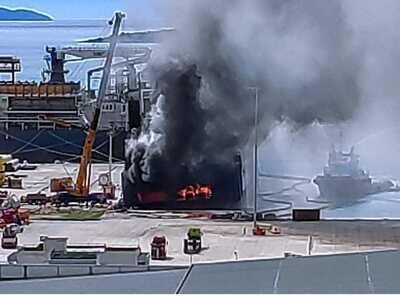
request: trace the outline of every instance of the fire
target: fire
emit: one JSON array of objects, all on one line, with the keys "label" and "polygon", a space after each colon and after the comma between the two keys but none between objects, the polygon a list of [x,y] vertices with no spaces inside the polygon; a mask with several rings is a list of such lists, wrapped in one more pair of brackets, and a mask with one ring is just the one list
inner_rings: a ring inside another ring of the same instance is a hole
[{"label": "fire", "polygon": [[210,185],[206,185],[194,184],[195,185],[190,185],[182,189],[177,192],[177,200],[179,201],[183,201],[191,199],[198,198],[210,199],[212,196],[212,189]]},{"label": "fire", "polygon": [[[179,190],[176,194],[176,201],[184,201],[194,199],[211,199],[213,195],[211,185],[206,185],[195,184],[184,187],[184,188]],[[139,202],[146,203],[159,203],[166,202],[171,199],[170,194],[164,191],[148,191],[144,192],[140,192],[137,194]]]}]

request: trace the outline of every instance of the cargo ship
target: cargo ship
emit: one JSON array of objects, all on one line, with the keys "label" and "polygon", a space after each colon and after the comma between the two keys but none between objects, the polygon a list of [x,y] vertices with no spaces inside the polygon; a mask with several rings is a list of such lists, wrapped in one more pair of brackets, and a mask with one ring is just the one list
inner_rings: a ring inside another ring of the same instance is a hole
[{"label": "cargo ship", "polygon": [[[67,56],[81,59],[104,58],[108,50],[97,47],[69,47],[57,49],[53,47],[46,47],[46,57],[47,69],[42,71],[43,79],[40,83],[33,81],[23,81],[17,80],[16,76],[22,69],[20,58],[12,56],[0,56],[0,74],[9,75],[9,80],[0,81],[0,154],[10,154],[14,157],[32,162],[51,163],[57,160],[64,161],[77,161],[80,156],[88,127],[94,110],[94,104],[96,100],[96,91],[92,82],[94,73],[102,71],[101,67],[87,71],[87,86],[83,87],[81,82],[67,81],[65,77],[68,72],[64,66],[68,61]],[[133,127],[136,120],[130,119],[131,111],[137,108],[136,102],[143,101],[151,92],[145,82],[138,82],[135,64],[144,62],[148,59],[150,50],[146,48],[135,48],[119,56],[126,59],[116,64],[113,75],[108,87],[107,97],[102,106],[101,122],[96,137],[93,154],[93,162],[108,161],[109,149],[109,143],[112,143],[112,154],[115,160],[124,161],[124,142],[128,128]]]},{"label": "cargo ship", "polygon": [[392,181],[374,181],[367,172],[359,167],[360,158],[354,151],[354,147],[352,147],[350,152],[346,153],[345,152],[336,150],[333,145],[329,153],[328,165],[324,168],[323,175],[318,176],[314,179],[314,183],[318,186],[321,198],[332,200],[340,200],[345,201],[351,199],[359,199],[372,194],[387,192],[394,190],[395,186]]}]

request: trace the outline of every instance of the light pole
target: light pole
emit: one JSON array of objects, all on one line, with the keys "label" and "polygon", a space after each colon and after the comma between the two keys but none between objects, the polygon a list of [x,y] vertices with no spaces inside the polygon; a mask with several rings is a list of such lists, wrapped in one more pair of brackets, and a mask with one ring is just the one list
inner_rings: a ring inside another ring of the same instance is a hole
[{"label": "light pole", "polygon": [[255,133],[254,144],[254,202],[253,221],[253,227],[256,228],[257,224],[257,202],[258,174],[258,96],[259,88],[257,87],[249,87],[250,90],[254,90],[255,92],[255,104],[254,129]]},{"label": "light pole", "polygon": [[111,184],[112,180],[112,162],[113,153],[112,155],[113,147],[113,131],[112,128],[109,132],[109,172],[108,170],[109,176],[109,181]]}]

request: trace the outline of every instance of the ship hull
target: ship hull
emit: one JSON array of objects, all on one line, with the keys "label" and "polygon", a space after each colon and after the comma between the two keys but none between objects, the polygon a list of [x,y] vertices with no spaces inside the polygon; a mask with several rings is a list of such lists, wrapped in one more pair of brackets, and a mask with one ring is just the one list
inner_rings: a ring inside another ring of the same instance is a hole
[{"label": "ship hull", "polygon": [[370,177],[366,177],[356,178],[349,176],[318,176],[314,179],[314,183],[318,186],[321,198],[332,200],[336,200],[359,199],[364,197],[368,195],[389,191],[393,188],[393,184],[389,181],[373,183]]},{"label": "ship hull", "polygon": [[[19,128],[10,128],[6,129],[2,128],[0,131],[0,154],[12,154],[12,156],[21,160],[27,160],[34,163],[52,163],[57,160],[75,162],[79,160],[86,135],[85,132],[78,128],[64,129],[30,129],[22,130]],[[93,153],[93,161],[104,162],[108,161],[109,143],[109,138],[108,133],[104,131],[100,131],[96,135],[95,143],[93,148],[96,149]],[[113,138],[113,157],[120,160],[124,160],[124,149],[125,131],[118,131]]]},{"label": "ship hull", "polygon": [[240,210],[242,207],[243,177],[241,160],[238,160],[234,167],[216,171],[218,169],[210,167],[210,175],[208,179],[206,175],[200,182],[209,184],[212,188],[212,196],[209,198],[203,198],[199,197],[182,200],[178,199],[176,191],[166,191],[159,187],[149,184],[137,184],[132,182],[129,169],[130,163],[128,160],[126,163],[126,169],[122,174],[122,179],[123,197],[125,206],[139,209],[164,210]]},{"label": "ship hull", "polygon": [[156,190],[149,192],[155,195],[165,194],[166,196],[161,199],[156,199],[159,201],[144,201],[137,196],[138,189],[127,178],[126,173],[122,173],[123,196],[125,205],[136,209],[153,210],[241,210],[241,194],[236,185],[236,181],[230,182],[229,186],[219,188],[215,195],[209,199],[200,198],[194,199],[190,199],[183,201],[177,200],[175,195],[172,193],[166,193]]}]

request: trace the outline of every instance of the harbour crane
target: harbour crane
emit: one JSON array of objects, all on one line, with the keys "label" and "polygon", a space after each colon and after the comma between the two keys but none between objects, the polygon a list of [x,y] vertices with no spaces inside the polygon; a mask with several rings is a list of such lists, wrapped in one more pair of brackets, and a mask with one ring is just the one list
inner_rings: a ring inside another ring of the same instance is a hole
[{"label": "harbour crane", "polygon": [[109,52],[108,50],[103,68],[103,71],[95,107],[95,111],[89,128],[87,132],[80,160],[78,173],[75,184],[71,184],[71,178],[54,178],[51,183],[52,191],[58,191],[57,200],[65,204],[71,201],[86,201],[90,200],[90,183],[91,171],[90,167],[93,147],[97,129],[99,124],[101,113],[102,104],[106,95],[107,86],[109,79],[112,63],[117,43],[122,20],[126,16],[120,12],[116,12],[113,21],[113,29],[110,41]]}]

